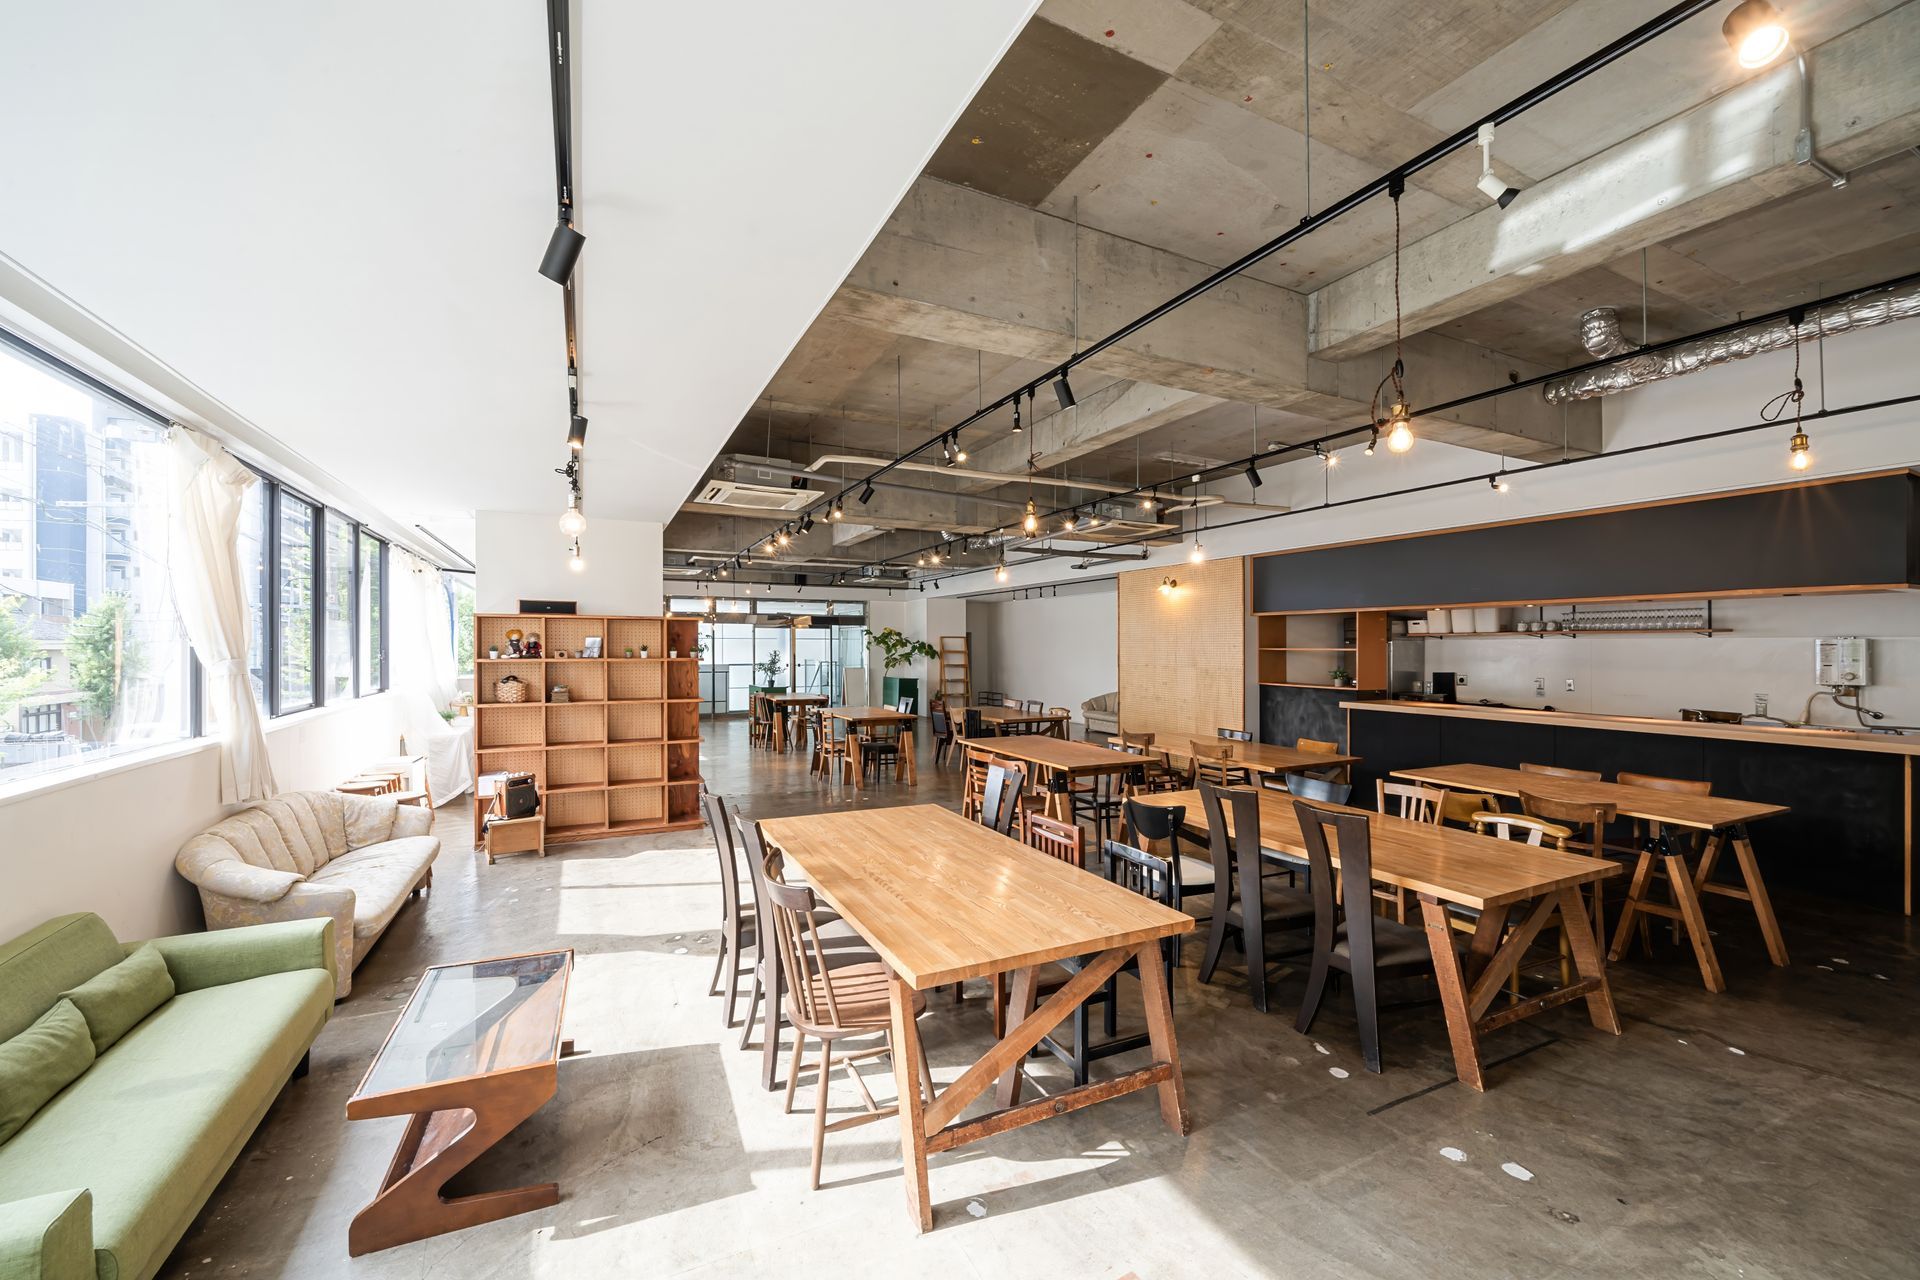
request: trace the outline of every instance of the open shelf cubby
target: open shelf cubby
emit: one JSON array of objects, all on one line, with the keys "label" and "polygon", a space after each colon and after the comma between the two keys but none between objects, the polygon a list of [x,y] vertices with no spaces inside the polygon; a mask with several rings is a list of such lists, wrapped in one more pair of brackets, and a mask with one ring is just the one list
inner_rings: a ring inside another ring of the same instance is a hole
[{"label": "open shelf cubby", "polygon": [[[698,663],[690,651],[698,641],[698,619],[645,616],[483,614],[476,617],[475,773],[530,772],[543,794],[549,842],[586,839],[698,825],[700,719]],[[516,633],[523,650],[537,638],[543,658],[486,658],[488,648],[510,652],[509,633]],[[523,702],[500,702],[497,683],[509,674],[525,682]],[[566,686],[566,702],[554,701],[556,687]],[[597,642],[595,657],[585,657],[590,641]]]}]

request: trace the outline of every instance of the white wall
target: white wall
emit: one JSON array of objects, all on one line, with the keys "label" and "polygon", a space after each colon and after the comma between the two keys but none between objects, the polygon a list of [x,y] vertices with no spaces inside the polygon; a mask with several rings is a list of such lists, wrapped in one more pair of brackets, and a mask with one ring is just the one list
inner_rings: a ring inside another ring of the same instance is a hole
[{"label": "white wall", "polygon": [[656,522],[628,521],[589,516],[588,528],[580,543],[586,570],[577,574],[569,569],[569,545],[557,528],[558,507],[550,514],[486,511],[476,513],[476,609],[486,614],[515,612],[521,599],[577,601],[581,613],[649,615],[662,612],[662,525]]},{"label": "white wall", "polygon": [[[229,812],[219,801],[217,747],[205,739],[145,763],[108,764],[0,798],[6,894],[0,896],[0,939],[14,936],[53,916],[78,910],[99,913],[124,941],[203,928],[197,894],[172,868],[178,846]],[[331,788],[371,758],[395,754],[399,745],[393,696],[379,695],[267,723],[266,736],[275,775],[283,790]]]},{"label": "white wall", "polygon": [[975,687],[1071,709],[1075,723],[1084,723],[1080,708],[1084,700],[1117,690],[1117,585],[1110,581],[1061,590],[1060,594],[1022,600],[975,600],[968,602],[968,619],[974,636]]}]

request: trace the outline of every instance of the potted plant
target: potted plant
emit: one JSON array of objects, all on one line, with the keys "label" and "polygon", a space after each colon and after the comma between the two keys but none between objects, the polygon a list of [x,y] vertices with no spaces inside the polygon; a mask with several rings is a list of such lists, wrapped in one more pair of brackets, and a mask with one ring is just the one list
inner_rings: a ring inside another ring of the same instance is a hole
[{"label": "potted plant", "polygon": [[1338,687],[1348,687],[1351,683],[1351,675],[1344,666],[1336,666],[1330,673],[1332,684]]},{"label": "potted plant", "polygon": [[778,649],[771,649],[764,660],[756,664],[754,669],[761,682],[750,687],[750,693],[777,694],[785,692],[785,686],[780,680],[783,668],[783,658]]},{"label": "potted plant", "polygon": [[[924,641],[908,638],[896,628],[889,627],[876,632],[869,629],[866,633],[868,646],[880,648],[884,656],[883,666],[889,672],[908,664],[917,658],[933,661],[939,659],[938,651]],[[901,698],[912,698],[916,709],[920,708],[917,678],[886,675],[883,680],[883,704],[896,707]]]}]

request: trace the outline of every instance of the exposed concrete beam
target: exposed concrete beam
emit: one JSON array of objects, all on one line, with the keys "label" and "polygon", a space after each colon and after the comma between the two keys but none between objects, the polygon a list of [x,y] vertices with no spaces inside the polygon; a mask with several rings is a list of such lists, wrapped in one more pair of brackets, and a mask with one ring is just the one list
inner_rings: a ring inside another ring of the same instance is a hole
[{"label": "exposed concrete beam", "polygon": [[[1059,361],[1074,350],[1074,227],[1069,221],[962,187],[924,178],[917,181],[829,305],[841,316],[890,332],[1042,361]],[[1084,373],[1145,383],[1202,396],[1246,401],[1342,421],[1364,419],[1371,390],[1313,369],[1306,350],[1306,297],[1242,275],[1083,365]],[[1080,336],[1107,333],[1211,272],[1211,266],[1083,226],[1079,239]],[[1533,395],[1472,406],[1431,425],[1432,438],[1524,456],[1560,449],[1566,420]],[[1459,343],[1448,353],[1466,365],[1514,365],[1505,356]],[[1598,444],[1598,413],[1570,420]]]},{"label": "exposed concrete beam", "polygon": [[[1795,164],[1795,140],[1800,127],[1802,81],[1791,58],[1778,66],[1527,189],[1506,211],[1488,207],[1413,244],[1400,255],[1403,328],[1422,331],[1753,207],[1826,179],[1812,167]],[[1845,172],[1920,142],[1920,4],[1905,4],[1822,45],[1806,55],[1812,87],[1812,133],[1821,159]],[[1392,341],[1394,260],[1389,255],[1313,293],[1311,351],[1315,356],[1339,360],[1377,349]]]},{"label": "exposed concrete beam", "polygon": [[[1175,422],[1221,402],[1217,397],[1145,383],[1118,381],[1092,392],[1080,388],[1075,408],[1051,412],[1029,426],[1023,435],[1005,437],[971,454],[968,467],[1016,475],[1026,470],[1030,454],[1035,468],[1043,471],[1058,467],[1141,434]],[[961,481],[961,489],[976,493],[996,487],[994,481]],[[1051,393],[1043,391],[1040,404],[1052,399]]]}]

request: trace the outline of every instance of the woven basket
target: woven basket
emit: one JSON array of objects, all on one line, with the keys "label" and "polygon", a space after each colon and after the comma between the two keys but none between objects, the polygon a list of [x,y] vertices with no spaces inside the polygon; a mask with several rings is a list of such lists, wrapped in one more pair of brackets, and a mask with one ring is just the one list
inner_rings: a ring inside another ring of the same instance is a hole
[{"label": "woven basket", "polygon": [[527,700],[527,687],[525,682],[516,676],[506,676],[497,681],[495,686],[496,702],[506,704],[521,703]]}]

